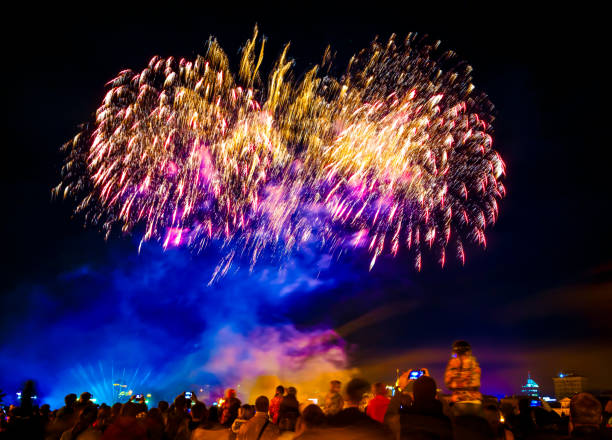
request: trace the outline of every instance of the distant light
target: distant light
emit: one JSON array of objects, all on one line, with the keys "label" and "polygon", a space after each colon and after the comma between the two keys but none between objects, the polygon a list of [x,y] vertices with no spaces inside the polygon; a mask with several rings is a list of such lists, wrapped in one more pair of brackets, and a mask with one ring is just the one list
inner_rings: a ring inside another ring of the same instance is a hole
[{"label": "distant light", "polygon": [[565,377],[563,373],[560,373],[559,376],[560,378],[564,378]]},{"label": "distant light", "polygon": [[93,402],[97,402],[97,399],[95,398],[89,399]]},{"label": "distant light", "polygon": [[549,402],[553,402],[557,400],[554,398],[548,397],[546,396],[542,398],[544,401]]},{"label": "distant light", "polygon": [[318,404],[318,399],[316,398],[308,398],[310,399],[306,399],[312,402],[316,405]]}]

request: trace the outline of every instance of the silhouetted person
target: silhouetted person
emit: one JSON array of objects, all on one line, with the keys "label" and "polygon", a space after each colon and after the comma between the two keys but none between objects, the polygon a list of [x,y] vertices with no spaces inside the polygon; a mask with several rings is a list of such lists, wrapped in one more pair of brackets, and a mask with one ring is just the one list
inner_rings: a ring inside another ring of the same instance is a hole
[{"label": "silhouetted person", "polygon": [[329,417],[328,421],[330,426],[343,428],[349,427],[356,431],[361,431],[368,434],[372,438],[392,438],[391,432],[386,426],[381,423],[376,421],[369,417],[358,408],[365,393],[369,391],[370,387],[369,383],[363,379],[355,378],[348,383],[346,389],[346,399],[343,410],[334,415]]},{"label": "silhouetted person", "polygon": [[41,418],[41,419],[45,425],[50,421],[51,414],[50,405],[48,404],[44,404],[40,407],[39,414]]},{"label": "silhouetted person", "polygon": [[60,411],[70,412],[73,410],[75,403],[76,405],[77,398],[76,394],[72,393],[69,394],[64,397],[65,406],[60,409]]},{"label": "silhouetted person", "polygon": [[191,420],[189,424],[189,428],[191,433],[190,440],[205,440],[211,437],[211,427],[208,421],[208,412],[204,403],[196,401],[191,409]]},{"label": "silhouetted person", "polygon": [[287,388],[287,393],[283,398],[280,404],[278,420],[278,424],[281,431],[295,431],[297,420],[299,416],[299,403],[297,399],[297,390],[293,387]]},{"label": "silhouetted person", "polygon": [[20,403],[19,407],[13,408],[11,412],[11,420],[7,427],[8,438],[41,438],[44,434],[44,426],[37,412],[37,408],[32,404],[35,397],[35,385],[32,380],[28,380],[24,385],[21,392]]},{"label": "silhouetted person", "polygon": [[189,418],[186,411],[187,399],[183,393],[175,398],[173,405],[174,407],[168,414],[166,428],[166,434],[170,439],[181,440],[188,440],[189,436],[189,430],[188,428]]},{"label": "silhouetted person", "polygon": [[150,440],[164,440],[165,436],[165,428],[163,419],[161,411],[157,408],[151,408],[148,412],[144,420],[144,423],[147,434],[147,438]]},{"label": "silhouetted person", "polygon": [[606,404],[602,415],[603,419],[602,426],[603,428],[612,429],[612,399],[609,399]]},{"label": "silhouetted person", "polygon": [[169,405],[167,401],[159,401],[158,404],[157,408],[160,410],[160,414],[162,418],[164,426],[167,424],[168,415],[169,409]]},{"label": "silhouetted person", "polygon": [[238,416],[233,423],[231,429],[228,440],[236,439],[241,427],[245,424],[254,416],[255,412],[255,407],[251,405],[245,404],[239,408]]},{"label": "silhouetted person", "polygon": [[327,419],[322,409],[318,405],[310,404],[304,408],[302,414],[298,420],[296,427],[296,434],[293,440],[305,440],[311,438],[321,438],[322,430],[326,427]]},{"label": "silhouetted person", "polygon": [[28,380],[24,385],[21,393],[19,411],[19,417],[29,417],[33,416],[33,400],[36,394],[34,381]]},{"label": "silhouetted person", "polygon": [[607,440],[612,439],[610,432],[601,428],[602,416],[602,406],[598,399],[589,393],[584,392],[576,395],[570,400],[570,423],[569,427],[571,439],[583,439],[596,440],[605,439]]},{"label": "silhouetted person", "polygon": [[220,408],[221,414],[220,419],[220,423],[225,427],[229,428],[237,417],[238,413],[238,409],[240,408],[241,404],[240,400],[236,396],[236,391],[233,389],[227,389],[225,394],[224,401]]},{"label": "silhouetted person", "polygon": [[219,407],[216,405],[212,405],[209,409],[209,413],[208,417],[211,424],[214,424],[219,423]]},{"label": "silhouetted person", "polygon": [[64,401],[65,405],[57,411],[55,419],[47,425],[45,438],[48,440],[58,440],[66,430],[73,428],[78,419],[78,414],[75,409],[77,398],[76,394],[72,393],[65,396]]},{"label": "silhouetted person", "polygon": [[332,380],[330,383],[330,389],[325,399],[325,406],[324,410],[325,414],[329,416],[334,415],[341,411],[344,405],[344,400],[340,394],[341,388],[341,382],[337,380]]},{"label": "silhouetted person", "polygon": [[505,425],[501,423],[500,418],[501,412],[496,400],[493,402],[487,402],[483,407],[483,417],[486,419],[494,433],[496,440],[514,440],[514,436],[512,432],[507,429]]},{"label": "silhouetted person", "polygon": [[278,423],[278,419],[280,407],[281,402],[284,396],[285,391],[283,386],[279,384],[276,388],[274,397],[271,399],[270,403],[269,414],[272,422],[276,424]]},{"label": "silhouetted person", "polygon": [[241,426],[236,440],[269,440],[276,439],[280,433],[279,428],[269,420],[268,414],[269,408],[269,399],[265,396],[260,396],[256,399],[255,406],[256,413],[248,422]]},{"label": "silhouetted person", "polygon": [[97,408],[93,405],[85,405],[80,413],[78,422],[76,423],[74,427],[64,432],[61,437],[61,440],[99,440],[102,436],[102,432],[93,426],[97,418],[98,412]]},{"label": "silhouetted person", "polygon": [[561,420],[560,416],[551,409],[549,410],[542,407],[534,407],[531,412],[532,418],[535,422],[535,429],[532,434],[528,435],[525,439],[530,440],[555,440],[560,438],[559,426],[558,426]]},{"label": "silhouetted person", "polygon": [[386,412],[390,402],[390,400],[387,396],[388,393],[386,387],[383,383],[377,382],[373,387],[373,392],[374,396],[368,403],[366,412],[368,416],[377,421],[383,423]]},{"label": "silhouetted person", "polygon": [[443,413],[441,402],[437,398],[437,386],[435,380],[429,376],[422,376],[413,382],[413,389],[414,399],[412,405],[403,408],[400,412],[401,430],[401,434],[400,438],[408,440],[425,438],[439,440],[450,440],[452,437],[452,429],[450,421]]},{"label": "silhouetted person", "polygon": [[384,423],[392,431],[394,439],[399,440],[400,438],[401,427],[400,422],[400,412],[412,405],[412,398],[409,391],[409,384],[412,385],[408,374],[403,374],[398,381],[396,391],[391,399],[385,415]]},{"label": "silhouetted person", "polygon": [[532,416],[532,408],[530,405],[531,398],[521,398],[518,402],[518,408],[519,412],[517,415],[513,415],[510,420],[513,432],[518,439],[525,439],[532,435],[534,435],[536,431],[536,426]]},{"label": "silhouetted person", "polygon": [[97,418],[93,426],[98,430],[103,433],[106,429],[112,422],[111,413],[111,407],[103,403],[98,409]]},{"label": "silhouetted person", "polygon": [[473,356],[470,344],[465,341],[456,341],[453,345],[452,352],[452,356],[447,365],[445,373],[445,385],[451,392],[452,411],[454,415],[478,415],[481,409],[482,401],[482,396],[480,392],[480,382],[481,370],[475,357]]},{"label": "silhouetted person", "polygon": [[80,396],[78,402],[77,400],[77,404],[83,405],[83,406],[87,405],[91,403],[92,394],[88,392],[83,392]]}]

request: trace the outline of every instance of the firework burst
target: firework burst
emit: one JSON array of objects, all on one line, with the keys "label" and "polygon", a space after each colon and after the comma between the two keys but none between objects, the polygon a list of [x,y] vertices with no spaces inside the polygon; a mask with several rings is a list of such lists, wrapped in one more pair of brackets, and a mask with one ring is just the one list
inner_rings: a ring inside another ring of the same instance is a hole
[{"label": "firework burst", "polygon": [[138,225],[144,226],[143,241],[157,239],[166,247],[185,244],[199,251],[216,240],[229,249],[213,278],[226,273],[236,255],[248,254],[253,265],[266,248],[283,255],[312,240],[332,250],[366,246],[372,254],[371,268],[379,255],[408,249],[414,252],[416,268],[420,269],[422,248],[435,248],[443,266],[451,243],[460,260],[464,262],[464,240],[485,244],[485,228],[496,221],[499,201],[503,196],[504,163],[492,146],[492,106],[484,94],[475,92],[468,65],[457,61],[452,52],[440,52],[437,44],[430,44],[411,35],[399,44],[393,36],[385,45],[376,41],[352,58],[345,72],[339,79],[320,73],[329,69],[330,52],[326,52],[321,66],[315,66],[298,81],[294,80],[286,46],[264,82],[259,73],[265,40],[257,47],[257,30],[243,48],[238,75],[232,75],[227,57],[215,40],[210,39],[206,55],[194,61],[154,58],[141,73],[125,70],[107,84],[109,89],[93,120],[68,145],[62,181],[53,192],[78,199],[76,212],[83,214],[87,223],[99,224],[108,236],[115,225],[128,233]]},{"label": "firework burst", "polygon": [[373,254],[371,266],[385,249],[395,255],[402,246],[415,249],[415,265],[421,269],[421,247],[436,247],[440,253],[440,264],[445,265],[446,247],[453,239],[459,259],[464,260],[463,238],[485,244],[484,229],[497,220],[497,202],[504,194],[504,186],[499,180],[504,173],[504,165],[498,153],[492,149],[491,123],[492,105],[484,94],[475,93],[470,77],[471,67],[456,62],[453,52],[438,53],[438,45],[427,45],[411,35],[398,46],[393,36],[385,46],[376,42],[353,58],[342,81],[326,85],[320,95],[327,98],[315,101],[314,107],[325,107],[327,113],[318,139],[309,143],[306,162],[313,165],[308,174],[314,177],[320,198],[326,205],[333,222],[341,224],[345,230],[353,230],[355,235],[338,235],[334,237],[342,246],[351,240],[354,246],[364,242]]}]

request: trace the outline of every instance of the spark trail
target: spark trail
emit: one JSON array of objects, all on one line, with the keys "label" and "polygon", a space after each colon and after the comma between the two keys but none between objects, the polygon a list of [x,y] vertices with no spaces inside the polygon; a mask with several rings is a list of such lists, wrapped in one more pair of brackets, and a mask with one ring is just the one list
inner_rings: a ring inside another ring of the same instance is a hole
[{"label": "spark trail", "polygon": [[471,68],[450,52],[440,52],[439,45],[411,34],[401,42],[393,35],[387,43],[376,41],[353,57],[340,78],[322,72],[330,71],[330,51],[326,52],[322,62],[296,80],[286,46],[264,81],[260,73],[265,41],[257,42],[258,28],[243,47],[237,76],[230,70],[228,58],[214,38],[209,40],[207,54],[192,60],[154,57],[143,71],[124,70],[107,83],[108,90],[94,118],[65,147],[67,154],[61,182],[53,193],[77,200],[76,212],[108,234],[116,227],[127,233],[142,225],[144,241],[157,239],[164,247],[186,245],[200,252],[212,243],[221,243],[227,254],[215,270],[213,279],[226,273],[236,257],[247,257],[253,266],[264,250],[282,258],[306,243],[315,243],[331,252],[366,246],[372,256],[370,269],[382,253],[397,254],[402,249],[413,253],[415,268],[421,269],[423,249],[435,250],[443,267],[451,248],[463,264],[465,241],[486,245],[485,229],[498,219],[498,202],[506,193],[501,179],[505,172],[505,165],[492,144],[493,105],[471,82]]}]

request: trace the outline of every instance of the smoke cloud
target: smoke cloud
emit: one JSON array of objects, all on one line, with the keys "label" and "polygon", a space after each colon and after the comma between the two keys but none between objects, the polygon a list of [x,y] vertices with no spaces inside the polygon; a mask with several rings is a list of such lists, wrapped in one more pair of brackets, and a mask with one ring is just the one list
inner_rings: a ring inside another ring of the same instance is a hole
[{"label": "smoke cloud", "polygon": [[216,256],[193,256],[181,248],[163,252],[154,244],[143,247],[140,254],[118,249],[109,243],[109,255],[98,262],[86,262],[46,282],[23,284],[3,297],[1,305],[17,312],[0,325],[6,341],[0,350],[0,374],[5,378],[2,386],[16,388],[29,377],[37,381],[41,400],[58,407],[67,393],[91,391],[99,402],[114,399],[119,392],[152,393],[152,400],[171,399],[184,390],[194,390],[204,398],[212,399],[227,386],[238,388],[241,399],[252,400],[260,393],[271,395],[278,384],[296,386],[303,399],[325,393],[329,379],[345,380],[353,371],[349,371],[345,342],[330,328],[296,328],[283,314],[289,300],[312,291],[332,288],[338,280],[337,274],[330,276],[330,256],[303,252],[282,268],[261,265],[252,272],[238,268],[229,271],[226,277],[209,286],[210,277]]}]

